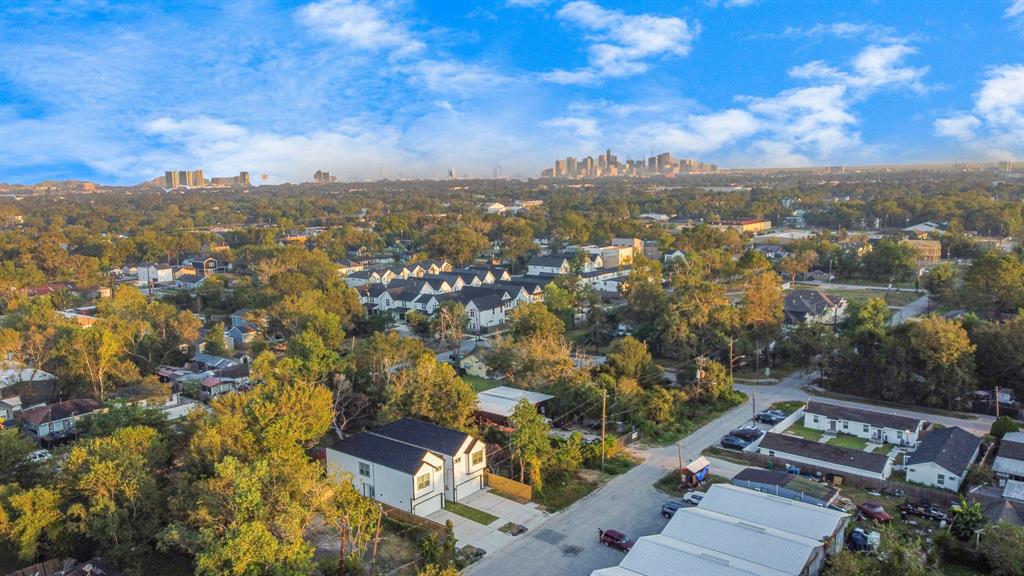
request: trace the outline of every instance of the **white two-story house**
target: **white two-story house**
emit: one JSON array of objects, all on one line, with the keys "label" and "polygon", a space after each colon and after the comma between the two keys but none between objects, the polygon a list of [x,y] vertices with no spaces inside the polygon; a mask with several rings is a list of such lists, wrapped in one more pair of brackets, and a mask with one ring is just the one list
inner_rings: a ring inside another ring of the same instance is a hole
[{"label": "white two-story house", "polygon": [[445,500],[444,459],[432,451],[365,431],[334,442],[325,449],[325,470],[340,480],[347,478],[365,496],[404,511],[424,517],[441,509]]},{"label": "white two-story house", "polygon": [[464,432],[409,418],[403,418],[372,431],[371,433],[414,446],[428,450],[442,457],[444,461],[444,491],[446,501],[457,502],[482,489],[484,485],[484,470],[486,466],[486,452],[484,442]]},{"label": "white two-story house", "polygon": [[886,443],[904,446],[916,446],[924,423],[921,419],[889,413],[866,410],[814,401],[809,401],[804,410],[804,426],[827,433],[853,435],[875,443]]}]

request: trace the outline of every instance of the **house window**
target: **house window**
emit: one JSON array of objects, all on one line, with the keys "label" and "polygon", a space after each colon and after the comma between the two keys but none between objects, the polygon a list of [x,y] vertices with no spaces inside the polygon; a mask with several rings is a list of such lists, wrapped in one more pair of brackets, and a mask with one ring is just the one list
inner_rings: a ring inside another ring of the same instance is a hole
[{"label": "house window", "polygon": [[903,431],[897,431],[897,438],[901,440],[902,440],[904,435]]},{"label": "house window", "polygon": [[475,466],[480,464],[483,462],[484,454],[483,449],[472,454],[471,459],[471,465]]},{"label": "house window", "polygon": [[847,421],[843,421],[843,429],[845,430],[849,428],[849,422]]},{"label": "house window", "polygon": [[370,475],[370,464],[361,462],[359,464],[359,472],[360,476],[369,477]]},{"label": "house window", "polygon": [[818,422],[819,424],[819,417],[818,415],[814,415],[813,418],[813,423],[817,424]]},{"label": "house window", "polygon": [[942,485],[944,485],[945,476],[942,474],[938,474],[937,479],[937,484],[941,486]]},{"label": "house window", "polygon": [[863,432],[865,433],[869,433],[870,431],[870,427],[868,424],[864,424],[863,427]]},{"label": "house window", "polygon": [[775,451],[773,450],[769,450],[769,455],[774,457],[775,455]]},{"label": "house window", "polygon": [[426,473],[416,478],[416,490],[424,490],[430,486],[430,473]]}]

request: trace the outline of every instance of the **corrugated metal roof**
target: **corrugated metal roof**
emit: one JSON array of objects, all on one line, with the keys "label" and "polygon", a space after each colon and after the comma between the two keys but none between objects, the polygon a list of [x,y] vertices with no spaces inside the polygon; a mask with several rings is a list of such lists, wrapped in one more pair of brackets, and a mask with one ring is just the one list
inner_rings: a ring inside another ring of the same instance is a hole
[{"label": "corrugated metal roof", "polygon": [[687,576],[785,576],[786,573],[742,559],[729,556],[662,535],[641,537],[622,561],[619,567],[647,576],[679,576],[683,574]]},{"label": "corrugated metal roof", "polygon": [[816,540],[823,540],[832,536],[841,525],[847,514],[834,510],[761,493],[743,488],[726,484],[717,484],[710,487],[706,495],[699,505],[699,509],[720,513],[753,523],[799,535]]},{"label": "corrugated metal roof", "polygon": [[822,545],[820,541],[718,513],[697,508],[685,508],[677,511],[663,531],[663,535],[733,557],[742,559],[796,576],[800,574]]}]

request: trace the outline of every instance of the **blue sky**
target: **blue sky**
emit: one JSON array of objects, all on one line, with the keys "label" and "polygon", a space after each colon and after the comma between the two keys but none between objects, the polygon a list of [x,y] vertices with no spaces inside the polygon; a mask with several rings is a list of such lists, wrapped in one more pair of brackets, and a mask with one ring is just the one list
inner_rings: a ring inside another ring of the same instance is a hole
[{"label": "blue sky", "polygon": [[595,156],[608,146],[623,159],[660,151],[736,167],[1020,159],[1024,152],[1024,0],[787,2],[776,0],[633,1],[455,0],[324,0],[313,2],[152,2],[7,0],[0,15],[0,181],[19,182],[72,178],[128,184],[156,177],[167,169],[203,168],[208,177],[246,170],[271,182],[308,180],[316,169],[327,169],[346,179],[389,177],[441,177],[450,167],[461,173],[488,177],[498,165],[507,176],[534,175],[560,155]]}]

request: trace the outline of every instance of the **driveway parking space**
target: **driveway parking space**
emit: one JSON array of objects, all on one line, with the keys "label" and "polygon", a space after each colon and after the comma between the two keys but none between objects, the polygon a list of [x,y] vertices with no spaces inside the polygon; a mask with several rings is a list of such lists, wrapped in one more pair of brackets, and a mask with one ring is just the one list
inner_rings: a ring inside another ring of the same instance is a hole
[{"label": "driveway parking space", "polygon": [[[442,524],[449,520],[453,523],[456,537],[459,546],[470,544],[491,554],[517,540],[529,537],[532,530],[538,527],[550,515],[539,510],[537,504],[531,503],[522,504],[502,497],[488,490],[483,490],[461,500],[460,503],[486,512],[499,518],[486,526],[467,518],[442,509],[429,515],[429,519]],[[525,526],[529,531],[519,536],[512,536],[498,530],[509,522]]]}]

